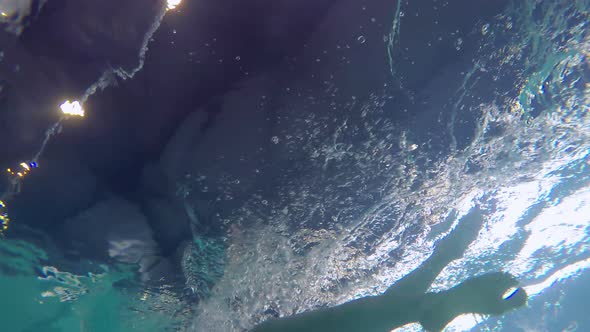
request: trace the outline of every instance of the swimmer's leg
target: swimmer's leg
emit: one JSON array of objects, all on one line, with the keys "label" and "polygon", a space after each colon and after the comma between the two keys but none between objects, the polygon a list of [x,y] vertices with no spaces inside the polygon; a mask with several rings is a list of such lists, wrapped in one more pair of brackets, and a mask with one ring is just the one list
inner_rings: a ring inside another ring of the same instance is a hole
[{"label": "swimmer's leg", "polygon": [[333,307],[320,309],[288,317],[266,321],[254,328],[251,332],[386,332],[409,323],[419,321],[421,310],[421,297],[407,297],[403,299],[399,299],[394,303],[382,296],[368,296]]},{"label": "swimmer's leg", "polygon": [[455,229],[448,235],[436,243],[434,251],[430,257],[417,268],[409,274],[393,285],[384,293],[389,296],[412,295],[425,294],[434,280],[446,265],[452,261],[462,257],[469,244],[475,240],[483,224],[483,216],[481,210],[477,207],[473,207],[466,215],[462,217]]},{"label": "swimmer's leg", "polygon": [[266,321],[254,328],[254,332],[386,332],[412,322],[418,322],[428,331],[440,331],[457,316],[464,313],[476,313],[492,315],[498,315],[523,305],[526,301],[526,293],[522,290],[511,296],[503,296],[508,289],[518,286],[515,278],[508,274],[502,273],[490,273],[478,277],[472,278],[447,291],[436,293],[431,293],[414,296],[403,296],[391,297],[383,295],[365,297],[333,307],[320,309],[288,317]]}]

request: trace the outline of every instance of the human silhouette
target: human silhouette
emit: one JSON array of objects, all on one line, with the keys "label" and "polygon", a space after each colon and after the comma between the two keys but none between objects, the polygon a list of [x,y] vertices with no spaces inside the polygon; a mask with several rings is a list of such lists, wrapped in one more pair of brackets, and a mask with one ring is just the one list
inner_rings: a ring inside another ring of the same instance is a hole
[{"label": "human silhouette", "polygon": [[266,321],[254,328],[252,332],[289,332],[293,331],[304,332],[386,332],[409,323],[418,322],[428,331],[440,331],[457,316],[467,313],[473,313],[491,315],[499,315],[524,305],[528,299],[524,289],[520,288],[516,279],[508,273],[494,272],[471,278],[448,290],[439,292],[427,292],[434,280],[446,265],[462,256],[470,243],[475,239],[483,223],[483,216],[480,208],[476,207],[469,211],[460,221],[457,227],[448,235],[438,242],[433,253],[422,265],[393,285],[380,295],[361,298],[330,308],[324,308],[287,317]]}]

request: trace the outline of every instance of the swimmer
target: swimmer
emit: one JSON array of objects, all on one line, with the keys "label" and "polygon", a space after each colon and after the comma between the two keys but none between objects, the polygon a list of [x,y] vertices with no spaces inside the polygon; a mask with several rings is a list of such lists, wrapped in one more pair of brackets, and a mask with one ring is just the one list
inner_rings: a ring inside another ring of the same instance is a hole
[{"label": "swimmer", "polygon": [[252,332],[289,332],[293,331],[320,332],[387,332],[407,324],[417,322],[427,331],[440,331],[457,316],[468,313],[491,315],[499,315],[520,307],[526,304],[527,296],[525,290],[519,287],[516,279],[509,274],[500,272],[490,273],[471,278],[448,290],[439,292],[426,292],[437,276],[448,263],[462,256],[467,247],[476,237],[483,223],[483,217],[479,208],[474,208],[462,219],[456,229],[438,243],[432,255],[418,268],[393,285],[384,294],[361,298],[333,307],[316,310],[278,319],[271,319],[255,327]]}]

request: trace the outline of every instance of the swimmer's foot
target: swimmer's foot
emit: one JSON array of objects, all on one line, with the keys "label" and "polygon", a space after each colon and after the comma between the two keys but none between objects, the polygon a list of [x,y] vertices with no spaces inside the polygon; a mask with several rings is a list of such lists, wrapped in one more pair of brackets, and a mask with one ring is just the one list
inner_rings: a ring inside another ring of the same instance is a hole
[{"label": "swimmer's foot", "polygon": [[525,305],[527,300],[527,295],[524,289],[519,287],[519,284],[515,277],[508,273],[498,272],[493,272],[469,279],[448,291],[453,292],[455,297],[461,299],[464,303],[462,306],[462,312],[476,313],[490,315],[499,315],[511,310]]},{"label": "swimmer's foot", "polygon": [[425,294],[423,312],[420,319],[420,323],[426,331],[440,331],[457,316],[467,313],[474,313],[488,315],[500,315],[524,305],[527,299],[527,295],[524,289],[518,287],[518,282],[514,277],[507,273],[495,272],[476,277],[469,279],[447,291],[436,293],[431,293]]}]

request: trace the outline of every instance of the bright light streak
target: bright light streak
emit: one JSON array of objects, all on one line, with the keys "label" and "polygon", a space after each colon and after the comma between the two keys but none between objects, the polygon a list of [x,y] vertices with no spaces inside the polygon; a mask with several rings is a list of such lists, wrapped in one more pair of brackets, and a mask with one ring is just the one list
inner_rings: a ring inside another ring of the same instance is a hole
[{"label": "bright light streak", "polygon": [[84,117],[84,110],[81,105],[78,101],[71,102],[67,99],[60,107],[63,113],[67,115],[73,115],[77,116]]},{"label": "bright light streak", "polygon": [[176,8],[181,2],[181,0],[167,0],[167,10],[171,10]]}]

